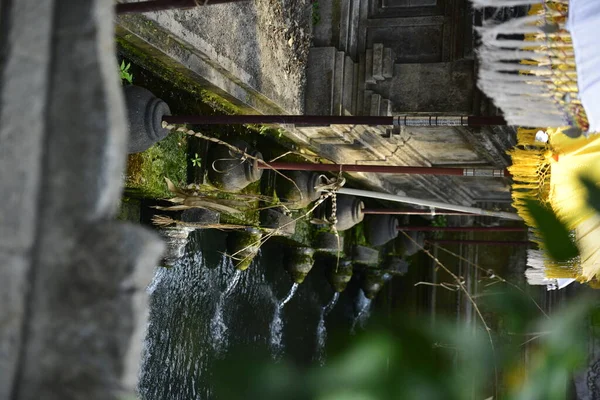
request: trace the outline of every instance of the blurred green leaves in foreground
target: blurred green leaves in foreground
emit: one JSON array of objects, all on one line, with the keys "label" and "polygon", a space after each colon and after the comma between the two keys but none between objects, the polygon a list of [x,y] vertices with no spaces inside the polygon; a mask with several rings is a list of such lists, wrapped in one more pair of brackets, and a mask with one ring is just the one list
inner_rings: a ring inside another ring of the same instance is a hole
[{"label": "blurred green leaves in foreground", "polygon": [[494,347],[479,320],[476,327],[442,321],[432,325],[430,320],[408,319],[401,316],[384,322],[373,320],[368,331],[353,337],[332,335],[328,348],[329,357],[325,366],[299,367],[285,360],[275,363],[266,355],[233,352],[236,356],[222,361],[215,371],[215,394],[218,399],[361,400],[398,399],[409,400],[462,400],[467,399],[564,400],[573,389],[572,373],[586,364],[587,334],[594,303],[588,297],[573,303],[549,320],[526,295],[516,290],[495,291],[483,293],[479,305],[491,329]]}]

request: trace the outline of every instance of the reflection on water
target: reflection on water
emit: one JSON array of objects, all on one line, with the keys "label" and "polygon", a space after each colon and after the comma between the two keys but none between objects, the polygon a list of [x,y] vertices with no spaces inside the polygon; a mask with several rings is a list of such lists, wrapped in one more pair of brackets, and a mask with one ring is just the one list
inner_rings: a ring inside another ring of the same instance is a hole
[{"label": "reflection on water", "polygon": [[[301,290],[290,289],[291,280],[284,268],[281,246],[269,240],[247,271],[238,274],[228,257],[224,256],[226,233],[218,231],[192,232],[185,255],[170,269],[159,268],[148,290],[150,294],[150,316],[140,377],[139,392],[143,400],[213,399],[213,368],[217,360],[238,349],[260,351],[269,354],[271,348],[273,315],[281,305],[277,299],[285,299],[285,319],[280,312],[277,330],[286,341],[281,341],[280,352],[297,365],[308,365],[314,362],[317,345],[317,330],[324,305],[331,300],[331,289],[325,278],[325,271],[314,269],[303,284]],[[329,328],[348,332],[355,310],[356,292],[346,291],[339,296],[339,302],[344,304],[333,309],[327,319]],[[215,345],[215,340],[221,342],[223,346]]]}]

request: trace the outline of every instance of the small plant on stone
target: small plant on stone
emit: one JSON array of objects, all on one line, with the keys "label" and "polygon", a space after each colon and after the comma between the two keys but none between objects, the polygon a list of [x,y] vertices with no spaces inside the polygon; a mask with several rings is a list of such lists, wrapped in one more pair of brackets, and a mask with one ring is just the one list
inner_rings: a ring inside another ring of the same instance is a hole
[{"label": "small plant on stone", "polygon": [[432,220],[431,225],[437,227],[446,227],[447,225],[447,220],[446,216],[440,215],[442,216],[437,216]]},{"label": "small plant on stone", "polygon": [[133,74],[129,72],[131,65],[130,63],[126,64],[124,60],[123,60],[120,65],[120,76],[122,81],[124,80],[128,82],[129,84],[133,84]]},{"label": "small plant on stone", "polygon": [[312,20],[313,26],[317,25],[320,21],[320,12],[319,3],[316,1],[312,3]]},{"label": "small plant on stone", "polygon": [[201,159],[198,154],[199,153],[195,153],[194,156],[195,157],[191,159],[191,162],[194,167],[200,167],[201,165]]}]

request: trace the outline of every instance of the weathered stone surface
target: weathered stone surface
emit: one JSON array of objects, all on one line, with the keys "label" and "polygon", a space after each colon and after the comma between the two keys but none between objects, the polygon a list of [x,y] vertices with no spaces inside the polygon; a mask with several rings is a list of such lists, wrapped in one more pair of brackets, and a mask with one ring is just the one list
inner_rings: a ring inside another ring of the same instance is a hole
[{"label": "weathered stone surface", "polygon": [[379,81],[384,79],[383,73],[383,69],[384,51],[383,44],[379,43],[373,45],[373,66],[372,75],[374,80]]},{"label": "weathered stone surface", "polygon": [[0,398],[5,399],[10,398],[11,392],[18,366],[19,354],[22,344],[22,326],[25,313],[25,293],[29,290],[28,273],[30,260],[23,255],[12,255],[0,251],[0,290],[0,299],[2,306],[0,310]]},{"label": "weathered stone surface", "polygon": [[292,236],[295,232],[296,223],[294,219],[278,210],[274,209],[266,209],[260,211],[260,222],[262,227],[275,230],[275,235],[282,236]]},{"label": "weathered stone surface", "polygon": [[310,34],[309,30],[310,4],[306,1],[290,3],[286,1],[279,4],[242,1],[214,7],[198,7],[188,10],[175,10],[167,12],[147,13],[142,16],[121,16],[117,19],[123,30],[121,37],[142,32],[146,44],[175,59],[188,68],[195,70],[211,90],[216,89],[239,102],[266,113],[277,108],[292,113],[304,113],[304,74]]},{"label": "weathered stone surface", "polygon": [[373,84],[377,82],[373,76],[373,50],[371,49],[367,49],[365,55],[365,75],[364,75],[366,84],[367,83]]},{"label": "weathered stone surface", "polygon": [[[446,0],[444,7],[426,7],[419,1],[399,7],[396,1],[384,5],[363,0],[352,0],[338,8],[334,2],[319,3],[322,18],[315,30],[314,46],[337,46],[311,48],[307,71],[306,114],[330,115],[334,113],[333,104],[335,60],[338,49],[358,62],[358,77],[352,84],[352,112],[357,115],[370,115],[372,91],[390,101],[396,113],[425,111],[449,113],[471,113],[473,105],[474,79],[468,27],[469,21],[463,20],[464,6],[455,0]],[[400,134],[389,140],[380,136],[389,127],[337,126],[328,127],[286,126],[286,135],[300,147],[306,147],[332,161],[340,163],[371,163],[397,165],[432,166],[491,165],[502,167],[506,162],[502,155],[511,142],[500,137],[514,138],[514,131],[500,136],[484,128],[479,134],[463,128],[431,128],[402,129]],[[256,47],[254,32],[250,35],[249,51],[241,51],[238,45],[231,47],[231,34],[222,32],[222,27],[199,32],[211,18],[226,15],[233,25],[246,29],[255,16],[252,4],[244,9],[250,12],[246,17],[238,5],[226,5],[219,8],[181,13],[162,13],[150,16],[151,24],[130,24],[120,36],[132,44],[139,35],[143,42],[152,42],[150,55],[173,59],[169,67],[183,74],[193,70],[195,80],[214,80],[225,69],[232,84],[218,86],[229,96],[251,105],[254,109],[243,109],[249,113],[294,113],[275,97],[271,103],[264,101],[272,87],[256,84],[255,89],[262,97],[252,97],[247,88],[241,91],[242,83],[253,79],[247,71],[256,71],[257,62],[266,58],[247,58]],[[416,197],[427,198],[472,205],[474,200],[493,198],[510,198],[508,181],[496,179],[483,181],[457,177],[357,174],[352,175],[373,189],[404,193]],[[383,44],[383,68],[385,72],[384,81],[365,80],[369,67],[372,75],[373,61],[366,66],[367,50],[375,44]],[[343,109],[349,90],[346,82],[340,94]],[[341,20],[349,16],[350,27],[340,29]],[[328,53],[324,63],[313,55]],[[385,113],[385,104],[380,103],[379,114]],[[345,57],[344,68],[349,66]]]},{"label": "weathered stone surface", "polygon": [[306,72],[308,84],[306,90],[306,113],[313,115],[330,115],[333,111],[332,105],[333,99],[333,90],[334,88],[333,81],[336,59],[336,49],[333,47],[323,47],[321,48],[311,48],[309,55],[308,67]]},{"label": "weathered stone surface", "polygon": [[392,116],[392,105],[390,100],[388,99],[382,99],[381,101],[379,115],[384,116]]},{"label": "weathered stone surface", "polygon": [[393,52],[391,48],[384,48],[383,51],[382,72],[383,78],[393,78],[394,58]]},{"label": "weathered stone surface", "polygon": [[353,263],[357,264],[370,265],[377,265],[379,260],[379,251],[365,246],[361,246],[357,245],[352,248],[352,259]]},{"label": "weathered stone surface", "polygon": [[378,116],[380,115],[381,103],[381,95],[374,93],[371,96],[371,105],[369,115],[374,116]]},{"label": "weathered stone surface", "polygon": [[181,215],[181,220],[185,222],[202,225],[217,224],[220,222],[220,213],[201,208],[193,208],[183,211]]},{"label": "weathered stone surface", "polygon": [[369,90],[365,90],[363,93],[363,103],[364,101],[363,107],[363,111],[362,115],[371,115],[371,110],[372,102],[371,98],[373,95],[373,91]]},{"label": "weathered stone surface", "polygon": [[354,84],[353,85],[354,77],[354,64],[349,56],[345,56],[344,67],[343,85],[342,108],[342,115],[352,115],[352,107]]},{"label": "weathered stone surface", "polygon": [[470,113],[472,108],[472,98],[475,80],[472,60],[462,60],[457,62],[422,64],[398,64],[394,66],[393,78],[379,82],[377,89],[382,96],[391,100],[397,113],[410,112],[423,112]]},{"label": "weathered stone surface", "polygon": [[360,104],[358,101],[359,95],[358,95],[360,84],[359,79],[360,81],[359,67],[359,63],[353,63],[353,78],[352,85],[351,106],[350,113],[353,115],[358,115],[358,104]]},{"label": "weathered stone surface", "polygon": [[111,399],[134,392],[146,319],[145,290],[163,247],[154,234],[134,225],[112,222],[120,196],[127,141],[122,95],[113,54],[113,2],[103,0],[49,1],[18,0],[10,2],[10,7],[1,7],[0,50],[3,56],[0,60],[0,191],[6,195],[0,209],[0,294],[3,305],[0,309],[0,398],[23,399]]},{"label": "weathered stone surface", "polygon": [[343,115],[343,101],[345,86],[345,82],[344,78],[345,72],[345,53],[338,51],[335,57],[335,66],[333,80],[333,115]]},{"label": "weathered stone surface", "polygon": [[355,111],[356,115],[364,115],[364,97],[365,83],[364,76],[365,78],[366,60],[366,54],[361,54],[359,58],[358,69],[358,80],[356,98],[356,109]]}]

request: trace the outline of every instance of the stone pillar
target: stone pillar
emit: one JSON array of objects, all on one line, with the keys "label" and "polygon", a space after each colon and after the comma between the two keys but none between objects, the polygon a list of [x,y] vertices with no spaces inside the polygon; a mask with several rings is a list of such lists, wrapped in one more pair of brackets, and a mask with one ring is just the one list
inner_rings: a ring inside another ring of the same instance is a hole
[{"label": "stone pillar", "polygon": [[127,140],[121,88],[118,80],[113,37],[113,0],[0,0],[0,181],[0,192],[4,194],[0,207],[0,388],[0,399],[110,399],[134,392],[147,311],[145,290],[163,247],[155,235],[137,226],[113,222],[121,191],[121,175],[124,167]]}]

